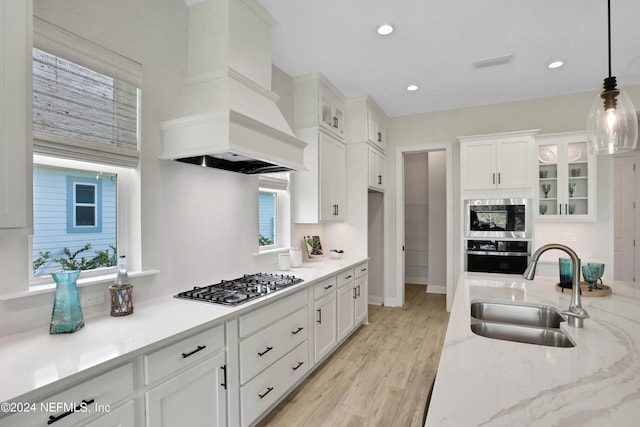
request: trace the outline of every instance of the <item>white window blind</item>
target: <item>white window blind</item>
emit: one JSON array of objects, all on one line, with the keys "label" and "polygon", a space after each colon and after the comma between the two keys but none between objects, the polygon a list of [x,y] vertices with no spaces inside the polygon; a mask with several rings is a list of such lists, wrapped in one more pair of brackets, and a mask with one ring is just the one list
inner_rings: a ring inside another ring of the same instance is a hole
[{"label": "white window blind", "polygon": [[[138,161],[139,118],[139,92],[141,69],[139,65],[108,50],[41,20],[35,19],[34,25],[33,74],[33,119],[34,153],[120,166],[136,166]],[[106,65],[95,60],[99,56]]]}]

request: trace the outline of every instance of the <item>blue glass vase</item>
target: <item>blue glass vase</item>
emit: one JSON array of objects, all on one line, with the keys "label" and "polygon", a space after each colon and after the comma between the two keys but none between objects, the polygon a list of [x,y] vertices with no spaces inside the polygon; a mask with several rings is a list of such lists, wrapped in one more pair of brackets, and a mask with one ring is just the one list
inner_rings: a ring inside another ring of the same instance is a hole
[{"label": "blue glass vase", "polygon": [[73,333],[84,326],[83,316],[76,282],[80,274],[80,270],[64,271],[51,274],[56,284],[56,290],[50,327],[50,334]]}]

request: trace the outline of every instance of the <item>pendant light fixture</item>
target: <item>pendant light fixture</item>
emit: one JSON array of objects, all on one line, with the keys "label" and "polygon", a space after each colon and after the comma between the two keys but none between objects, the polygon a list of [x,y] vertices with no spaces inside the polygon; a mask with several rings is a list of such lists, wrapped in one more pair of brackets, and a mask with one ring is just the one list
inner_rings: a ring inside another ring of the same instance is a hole
[{"label": "pendant light fixture", "polygon": [[638,137],[638,115],[628,95],[617,88],[616,77],[611,76],[611,23],[610,0],[607,0],[608,24],[608,66],[609,76],[604,79],[603,92],[597,95],[587,120],[587,135],[591,152],[598,154],[612,154],[630,151],[636,148]]}]

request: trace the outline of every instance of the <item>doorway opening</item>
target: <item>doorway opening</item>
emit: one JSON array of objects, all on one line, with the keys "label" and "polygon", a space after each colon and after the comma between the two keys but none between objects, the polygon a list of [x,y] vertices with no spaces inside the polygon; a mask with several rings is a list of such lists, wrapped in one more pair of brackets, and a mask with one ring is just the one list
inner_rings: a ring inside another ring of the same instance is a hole
[{"label": "doorway opening", "polygon": [[404,289],[405,283],[424,285],[426,292],[446,294],[447,310],[450,310],[453,293],[452,271],[453,259],[453,247],[452,222],[453,215],[452,192],[452,149],[450,143],[424,146],[398,147],[396,160],[397,180],[396,220],[397,234],[397,291],[403,306],[405,300]]}]

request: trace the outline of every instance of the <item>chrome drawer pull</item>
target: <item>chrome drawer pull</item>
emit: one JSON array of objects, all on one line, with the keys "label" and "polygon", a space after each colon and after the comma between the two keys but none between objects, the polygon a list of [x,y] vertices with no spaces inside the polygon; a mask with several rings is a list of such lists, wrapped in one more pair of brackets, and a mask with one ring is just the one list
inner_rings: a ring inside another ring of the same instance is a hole
[{"label": "chrome drawer pull", "polygon": [[95,402],[95,400],[93,399],[87,400],[83,399],[80,404],[75,407],[75,410],[70,410],[59,415],[55,416],[53,415],[49,416],[49,420],[47,422],[48,425],[52,424],[75,412],[79,411],[82,409]]},{"label": "chrome drawer pull", "polygon": [[267,395],[275,388],[271,387],[268,387],[267,391],[263,394],[259,394],[259,398],[261,399],[265,397]]},{"label": "chrome drawer pull", "polygon": [[295,331],[290,332],[295,335],[296,334],[300,332],[305,328],[302,327],[297,327],[299,328]]},{"label": "chrome drawer pull", "polygon": [[204,346],[196,346],[198,347],[194,350],[188,353],[182,353],[182,357],[185,358],[186,358],[206,348],[206,346],[202,345]]},{"label": "chrome drawer pull", "polygon": [[258,352],[258,355],[261,357],[273,349],[273,347],[269,346],[268,346],[265,351],[261,352]]},{"label": "chrome drawer pull", "polygon": [[298,362],[298,364],[294,367],[291,369],[295,371],[296,370],[300,368],[304,363],[302,362]]}]

